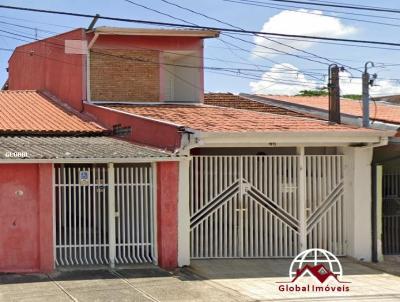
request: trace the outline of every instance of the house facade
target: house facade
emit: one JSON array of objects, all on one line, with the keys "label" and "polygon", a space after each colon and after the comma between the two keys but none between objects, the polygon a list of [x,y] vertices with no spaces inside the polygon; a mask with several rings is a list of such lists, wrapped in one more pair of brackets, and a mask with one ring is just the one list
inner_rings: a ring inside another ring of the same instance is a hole
[{"label": "house facade", "polygon": [[[374,224],[373,231],[373,252],[375,260],[383,259],[384,256],[400,255],[400,201],[399,189],[400,185],[399,180],[400,148],[399,144],[400,108],[394,97],[373,98],[369,104],[370,116],[370,128],[393,131],[393,135],[389,139],[389,144],[374,149],[372,165],[372,174],[373,178],[372,195],[374,200],[373,205],[373,220]],[[317,97],[250,95],[243,94],[241,97],[250,102],[255,102],[265,106],[274,106],[284,110],[294,111],[298,114],[303,114],[320,119],[328,120],[328,98],[325,96]],[[341,99],[340,103],[341,109],[341,118],[342,122],[349,125],[360,126],[362,123],[362,106],[359,100]]]},{"label": "house facade", "polygon": [[[4,158],[0,165],[0,173],[4,178],[0,183],[7,194],[0,196],[3,207],[2,217],[7,230],[0,259],[7,259],[16,248],[17,241],[26,243],[26,247],[3,267],[1,271],[44,271],[66,266],[153,263],[169,269],[190,264],[191,259],[226,258],[270,258],[293,257],[303,250],[313,247],[324,248],[338,255],[370,261],[372,244],[370,220],[372,196],[364,189],[371,186],[370,167],[374,148],[387,144],[387,138],[393,132],[333,124],[293,113],[285,115],[266,110],[262,112],[211,105],[204,101],[203,58],[203,39],[219,36],[217,31],[112,28],[101,27],[90,30],[79,29],[17,48],[9,62],[8,91],[0,93],[0,106],[16,112],[10,126],[3,129],[7,152],[24,152],[23,148],[29,148],[31,155],[18,158]],[[42,102],[63,108],[67,116],[95,127],[94,134],[86,135],[81,129],[71,138],[58,127],[70,125],[65,116],[55,117],[50,109],[44,106],[38,119],[55,131],[40,132],[34,126],[31,115],[22,115],[17,109],[33,102],[37,95],[47,99]],[[32,228],[30,239],[24,229],[15,233],[12,213],[20,211],[13,199],[25,197],[36,206],[24,209],[25,214],[38,213],[39,221],[45,220],[45,227]],[[16,265],[18,259],[32,255],[29,248],[35,245],[37,252],[35,258],[46,257],[46,266]],[[28,179],[33,179],[37,195],[27,195],[20,189]],[[9,95],[26,93],[27,88],[35,90],[15,104]],[[46,165],[43,175],[33,168],[29,173],[26,165]],[[35,236],[45,236],[45,243],[38,246]],[[43,201],[47,203],[44,210],[38,209]],[[22,133],[17,131],[18,125],[24,125]]]}]

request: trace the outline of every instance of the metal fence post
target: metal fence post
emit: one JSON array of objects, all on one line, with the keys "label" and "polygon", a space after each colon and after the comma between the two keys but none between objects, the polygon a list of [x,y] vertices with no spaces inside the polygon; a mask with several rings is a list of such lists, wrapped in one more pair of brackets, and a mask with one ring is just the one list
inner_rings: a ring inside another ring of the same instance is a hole
[{"label": "metal fence post", "polygon": [[114,163],[108,163],[107,172],[108,170],[108,220],[109,242],[109,264],[111,268],[115,267],[116,244],[115,229],[115,184]]},{"label": "metal fence post", "polygon": [[299,156],[299,181],[298,179],[299,185],[299,236],[300,246],[300,250],[303,251],[307,249],[307,237],[306,214],[306,176],[305,153],[305,147],[298,147],[297,151]]}]

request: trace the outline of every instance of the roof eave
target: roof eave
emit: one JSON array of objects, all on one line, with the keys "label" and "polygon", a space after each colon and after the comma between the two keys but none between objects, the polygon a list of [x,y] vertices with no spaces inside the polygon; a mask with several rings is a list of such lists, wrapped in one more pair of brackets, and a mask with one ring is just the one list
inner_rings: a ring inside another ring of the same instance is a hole
[{"label": "roof eave", "polygon": [[117,35],[140,36],[159,36],[182,37],[188,37],[211,38],[215,38],[219,37],[220,32],[215,30],[207,30],[209,29],[197,30],[184,29],[180,30],[160,29],[136,28],[128,28],[110,27],[106,27],[98,27],[86,32],[91,33],[95,33],[101,35]]},{"label": "roof eave", "polygon": [[199,147],[217,147],[230,145],[235,146],[293,146],[346,146],[358,144],[372,145],[379,144],[387,145],[388,137],[395,135],[393,131],[381,131],[367,130],[365,131],[340,131],[336,132],[318,131],[289,131],[253,132],[239,132],[235,133],[229,132],[195,132],[194,140]]},{"label": "roof eave", "polygon": [[25,158],[17,159],[0,159],[0,163],[20,164],[29,163],[67,163],[71,164],[76,163],[82,163],[89,164],[100,163],[104,164],[109,163],[148,163],[164,161],[180,161],[182,157],[171,156],[169,157],[145,157],[123,158],[65,158],[43,159],[23,159]]}]

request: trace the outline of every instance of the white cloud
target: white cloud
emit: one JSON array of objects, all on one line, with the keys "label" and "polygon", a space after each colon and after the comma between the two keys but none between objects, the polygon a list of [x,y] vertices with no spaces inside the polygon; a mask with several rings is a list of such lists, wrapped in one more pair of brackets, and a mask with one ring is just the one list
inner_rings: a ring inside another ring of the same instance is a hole
[{"label": "white cloud", "polygon": [[[343,24],[339,18],[324,15],[323,12],[316,10],[299,9],[298,11],[283,11],[271,17],[263,26],[261,31],[268,32],[288,34],[318,36],[341,37],[355,33],[358,30],[354,27]],[[287,47],[270,41],[261,36],[255,36],[254,41],[257,45],[253,50],[253,55],[258,56],[274,56],[266,47],[274,48],[274,49],[288,52],[289,51],[293,52],[293,49]],[[304,41],[284,40],[278,40],[278,41],[303,50],[311,47],[315,42]]]},{"label": "white cloud", "polygon": [[[380,80],[378,76],[378,79],[374,81],[374,86],[370,87],[370,96],[386,96],[391,95],[400,94],[400,85],[397,81],[385,80]],[[349,94],[362,94],[362,82],[361,78],[351,78],[350,74],[346,72],[342,72],[340,75],[340,86],[342,95]]]},{"label": "white cloud", "polygon": [[[296,95],[302,90],[312,90],[321,87],[321,84],[309,78],[301,72],[300,72],[298,68],[288,63],[274,65],[271,69],[263,74],[260,80],[251,82],[250,83],[251,92],[256,93],[274,95]],[[347,72],[340,72],[340,89],[342,95],[349,94],[362,94],[362,85],[361,78],[353,78],[351,74]],[[375,82],[375,86],[370,88],[370,96],[380,96],[400,94],[400,83],[388,80],[379,80],[379,77]]]},{"label": "white cloud", "polygon": [[316,89],[318,86],[315,81],[307,79],[305,75],[299,71],[299,69],[292,65],[288,63],[284,63],[282,64],[276,64],[268,71],[264,73],[259,81],[254,82],[250,82],[250,86],[253,93],[271,94],[282,95],[294,95],[302,90],[309,89]]}]

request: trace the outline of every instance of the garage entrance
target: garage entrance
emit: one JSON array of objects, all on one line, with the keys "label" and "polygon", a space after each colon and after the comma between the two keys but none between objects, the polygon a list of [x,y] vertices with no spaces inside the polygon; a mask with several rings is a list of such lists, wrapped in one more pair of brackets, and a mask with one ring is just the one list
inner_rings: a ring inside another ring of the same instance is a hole
[{"label": "garage entrance", "polygon": [[382,239],[383,255],[400,255],[400,168],[396,166],[384,168],[383,183],[383,212]]},{"label": "garage entrance", "polygon": [[293,155],[284,156],[193,156],[190,169],[190,197],[191,257],[195,259],[208,258],[255,258],[292,257],[298,254],[302,248],[320,247],[331,251],[337,255],[346,255],[343,195],[343,155],[309,155],[305,156]]},{"label": "garage entrance", "polygon": [[151,263],[155,261],[154,208],[152,167],[148,164],[125,164],[109,167],[105,165],[60,165],[55,167],[55,243],[56,266],[112,264]]}]

